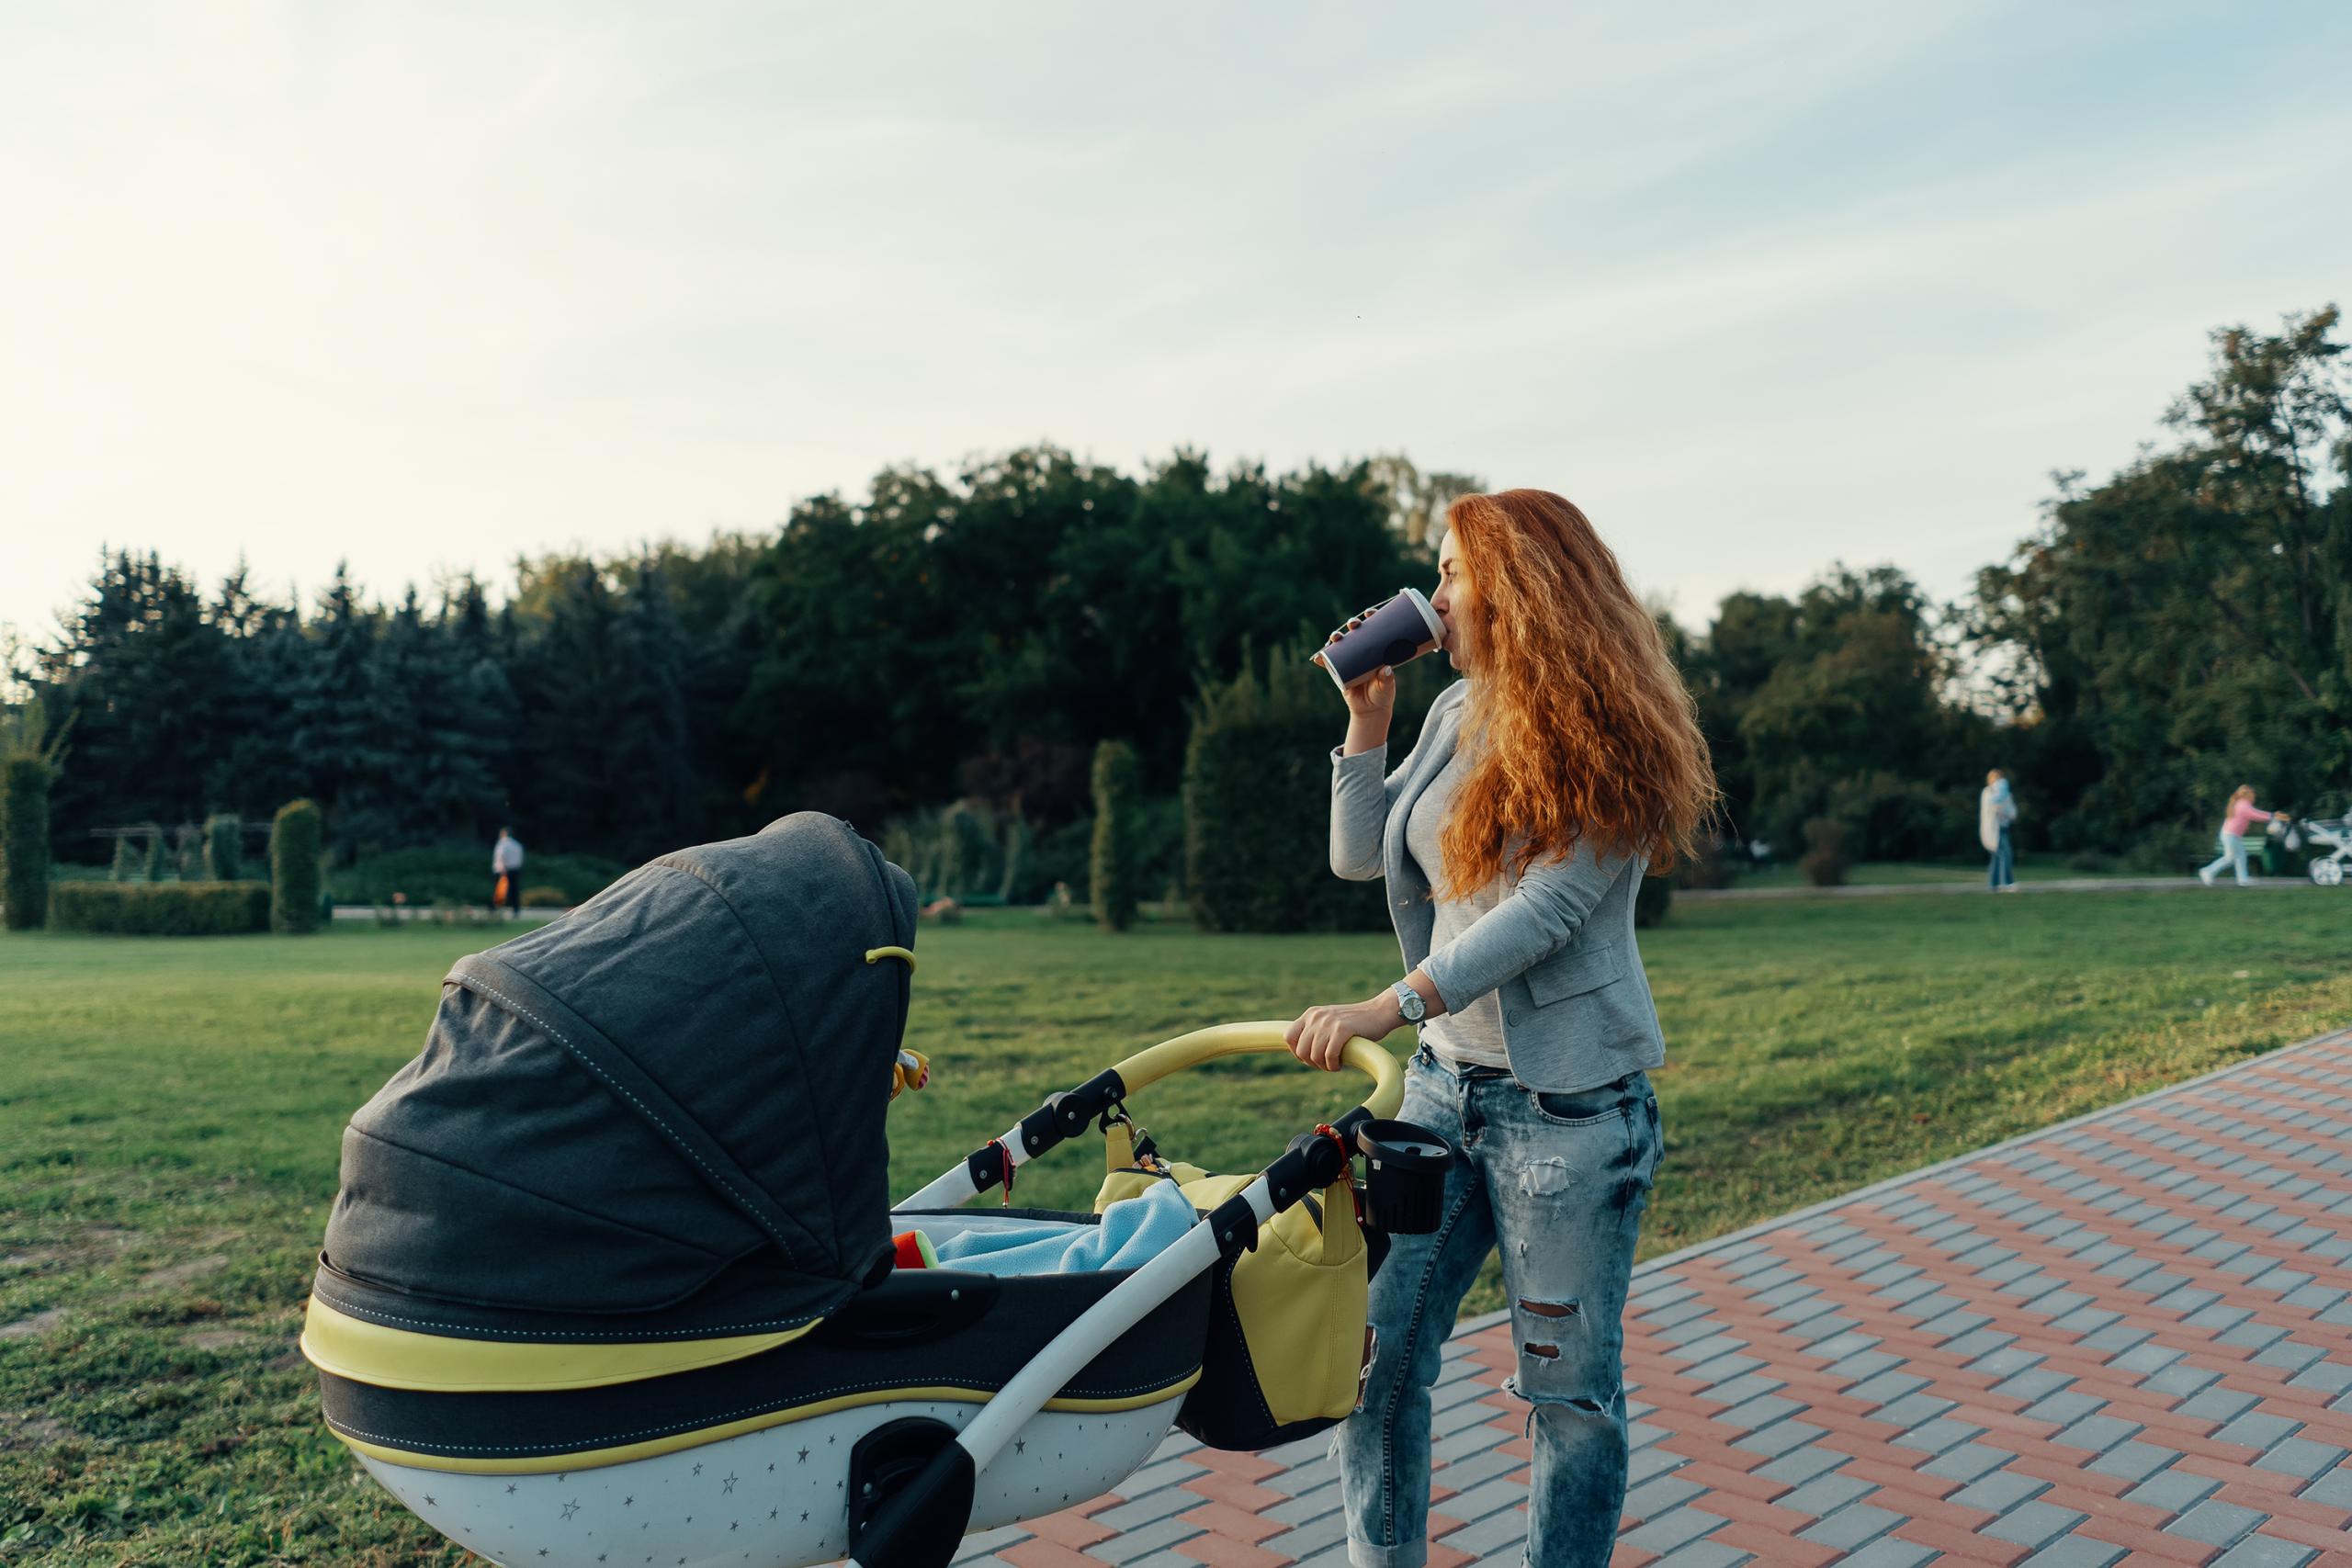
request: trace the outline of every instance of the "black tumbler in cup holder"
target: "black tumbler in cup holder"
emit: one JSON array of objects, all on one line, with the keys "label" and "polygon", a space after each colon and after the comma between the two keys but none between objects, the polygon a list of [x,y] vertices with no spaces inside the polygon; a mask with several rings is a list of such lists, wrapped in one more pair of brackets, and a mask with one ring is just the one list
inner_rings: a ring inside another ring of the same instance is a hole
[{"label": "black tumbler in cup holder", "polygon": [[1366,1160],[1365,1215],[1371,1226],[1392,1235],[1420,1235],[1434,1233],[1441,1224],[1446,1179],[1456,1156],[1453,1147],[1442,1135],[1414,1123],[1390,1120],[1363,1122],[1356,1133],[1357,1146]]}]

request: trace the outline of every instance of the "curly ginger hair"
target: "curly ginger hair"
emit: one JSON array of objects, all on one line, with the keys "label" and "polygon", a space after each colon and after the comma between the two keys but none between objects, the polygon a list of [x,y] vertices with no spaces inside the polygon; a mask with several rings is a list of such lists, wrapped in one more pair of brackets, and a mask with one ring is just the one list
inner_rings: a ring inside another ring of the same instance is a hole
[{"label": "curly ginger hair", "polygon": [[1463,735],[1475,761],[1453,799],[1442,839],[1445,873],[1439,897],[1461,899],[1495,878],[1589,844],[1597,855],[1642,854],[1660,872],[1690,854],[1719,796],[1692,701],[1656,621],[1628,587],[1615,558],[1578,507],[1552,492],[1523,489],[1459,497],[1447,512],[1461,570],[1468,580],[1476,670]]}]

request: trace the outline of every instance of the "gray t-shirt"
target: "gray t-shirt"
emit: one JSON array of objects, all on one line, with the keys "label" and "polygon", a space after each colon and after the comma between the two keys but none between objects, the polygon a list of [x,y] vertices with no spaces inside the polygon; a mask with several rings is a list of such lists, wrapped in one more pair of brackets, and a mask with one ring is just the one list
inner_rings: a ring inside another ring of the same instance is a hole
[{"label": "gray t-shirt", "polygon": [[[1453,1011],[1419,1025],[1419,1034],[1434,1054],[1453,1063],[1509,1069],[1498,993],[1489,992],[1466,1001],[1445,998]],[[1455,790],[1467,771],[1460,750],[1415,802],[1406,823],[1406,848],[1435,885],[1441,881],[1443,862],[1440,839]],[[1499,876],[1464,901],[1436,901],[1431,952],[1443,948],[1499,902],[1504,889]]]}]

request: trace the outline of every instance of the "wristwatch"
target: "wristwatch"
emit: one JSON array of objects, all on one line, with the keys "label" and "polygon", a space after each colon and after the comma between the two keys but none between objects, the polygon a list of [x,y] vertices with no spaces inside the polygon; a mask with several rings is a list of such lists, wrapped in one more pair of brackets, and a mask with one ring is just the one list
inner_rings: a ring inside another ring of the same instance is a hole
[{"label": "wristwatch", "polygon": [[1401,1013],[1406,1021],[1417,1024],[1426,1016],[1426,1003],[1419,994],[1408,982],[1400,980],[1393,985],[1392,989],[1398,998]]}]

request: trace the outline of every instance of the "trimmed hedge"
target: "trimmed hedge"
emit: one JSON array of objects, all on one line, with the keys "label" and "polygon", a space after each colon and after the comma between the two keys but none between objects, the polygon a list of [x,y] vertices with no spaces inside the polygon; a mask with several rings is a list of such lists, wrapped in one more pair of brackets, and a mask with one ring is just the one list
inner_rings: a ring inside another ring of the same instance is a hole
[{"label": "trimmed hedge", "polygon": [[271,886],[258,881],[143,884],[76,881],[58,883],[50,892],[49,913],[51,924],[61,930],[106,934],[187,936],[244,934],[268,931],[271,912]]},{"label": "trimmed hedge", "polygon": [[[1204,690],[1194,715],[1184,770],[1186,886],[1196,919],[1204,931],[1270,931],[1382,930],[1387,923],[1383,884],[1342,881],[1329,868],[1330,750],[1347,729],[1347,711],[1327,675],[1295,649],[1275,654],[1262,675],[1249,670],[1231,682]],[[1446,681],[1443,660],[1422,659],[1399,670],[1398,716],[1388,744],[1391,763],[1406,755],[1419,719]]]},{"label": "trimmed hedge", "polygon": [[[335,904],[389,906],[397,892],[412,908],[428,908],[446,900],[457,905],[481,906],[489,902],[493,879],[490,868],[490,846],[486,843],[462,846],[419,846],[364,856],[350,865],[333,868],[326,878]],[[601,857],[542,852],[526,844],[526,892],[534,886],[560,888],[565,906],[582,904],[624,874],[630,867]]]},{"label": "trimmed hedge", "polygon": [[303,933],[318,930],[322,917],[321,863],[323,824],[317,805],[302,798],[281,807],[274,818],[270,850],[271,872],[269,925],[280,932]]},{"label": "trimmed hedge", "polygon": [[1116,739],[1101,742],[1095,753],[1091,779],[1095,813],[1090,863],[1091,900],[1097,923],[1108,931],[1124,931],[1134,922],[1138,900],[1136,815],[1139,766],[1134,747]]},{"label": "trimmed hedge", "polygon": [[6,905],[6,925],[14,931],[40,928],[47,915],[51,885],[50,792],[53,771],[50,762],[40,755],[17,755],[0,763],[0,863],[5,863],[5,885],[0,887]]}]

